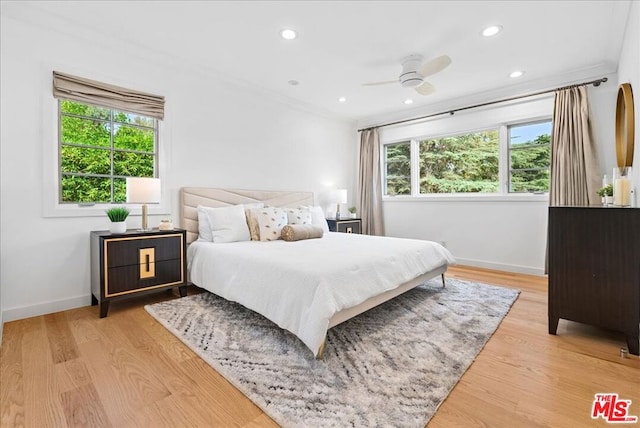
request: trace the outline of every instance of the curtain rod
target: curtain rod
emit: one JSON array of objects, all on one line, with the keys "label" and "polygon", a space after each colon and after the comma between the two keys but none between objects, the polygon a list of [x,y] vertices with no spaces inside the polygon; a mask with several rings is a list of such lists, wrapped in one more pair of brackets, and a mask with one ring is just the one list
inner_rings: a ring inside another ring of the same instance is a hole
[{"label": "curtain rod", "polygon": [[421,120],[445,114],[453,115],[456,111],[457,112],[480,107],[521,99],[558,91],[587,85],[600,86],[600,84],[608,81],[608,78],[604,77],[603,78],[562,87],[540,91],[538,92],[491,101],[474,105],[452,109],[441,112],[418,117],[414,118],[401,120],[368,127],[366,128],[358,129],[359,132],[376,128],[385,127],[409,122]]}]

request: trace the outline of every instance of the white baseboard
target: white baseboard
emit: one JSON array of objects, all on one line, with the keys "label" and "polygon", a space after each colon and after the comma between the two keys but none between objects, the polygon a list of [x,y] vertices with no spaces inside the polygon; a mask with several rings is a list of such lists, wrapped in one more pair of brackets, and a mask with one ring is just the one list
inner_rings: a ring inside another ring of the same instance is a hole
[{"label": "white baseboard", "polygon": [[7,322],[37,316],[68,310],[90,305],[91,303],[91,295],[87,293],[87,295],[47,302],[34,305],[5,309],[1,315],[2,321]]},{"label": "white baseboard", "polygon": [[540,268],[525,266],[506,264],[483,261],[479,260],[460,258],[456,257],[457,263],[463,265],[503,271],[518,273],[541,276],[545,276],[544,268]]}]

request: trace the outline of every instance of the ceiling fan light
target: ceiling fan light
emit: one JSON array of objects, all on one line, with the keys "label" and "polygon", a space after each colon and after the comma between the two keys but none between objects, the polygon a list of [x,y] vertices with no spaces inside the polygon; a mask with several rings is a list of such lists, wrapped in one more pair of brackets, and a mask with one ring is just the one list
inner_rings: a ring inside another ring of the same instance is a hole
[{"label": "ceiling fan light", "polygon": [[399,80],[402,86],[406,87],[413,88],[420,86],[424,81],[424,77],[415,71],[406,72],[401,74]]}]

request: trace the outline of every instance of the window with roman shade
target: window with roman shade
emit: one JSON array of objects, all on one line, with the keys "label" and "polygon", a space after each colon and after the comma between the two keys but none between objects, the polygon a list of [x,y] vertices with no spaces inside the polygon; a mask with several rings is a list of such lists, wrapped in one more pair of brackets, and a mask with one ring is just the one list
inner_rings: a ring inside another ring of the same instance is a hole
[{"label": "window with roman shade", "polygon": [[125,182],[127,177],[158,177],[157,151],[158,131],[158,121],[164,118],[164,97],[163,97],[53,71],[53,96],[58,99],[58,204],[73,204],[116,203],[125,201]]}]

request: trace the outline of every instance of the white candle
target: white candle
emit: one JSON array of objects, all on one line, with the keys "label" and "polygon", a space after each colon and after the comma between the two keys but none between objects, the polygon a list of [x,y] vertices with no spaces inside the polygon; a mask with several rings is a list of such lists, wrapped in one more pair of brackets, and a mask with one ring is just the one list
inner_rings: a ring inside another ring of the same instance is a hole
[{"label": "white candle", "polygon": [[627,178],[617,178],[614,183],[614,205],[619,206],[629,206],[630,204],[631,180]]}]

